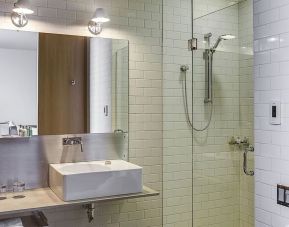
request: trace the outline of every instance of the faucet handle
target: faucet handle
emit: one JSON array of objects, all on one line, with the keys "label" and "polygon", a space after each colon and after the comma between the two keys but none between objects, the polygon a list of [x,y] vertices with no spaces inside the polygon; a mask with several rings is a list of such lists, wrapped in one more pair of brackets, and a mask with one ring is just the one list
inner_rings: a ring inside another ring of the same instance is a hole
[{"label": "faucet handle", "polygon": [[82,138],[80,137],[70,137],[72,138],[66,137],[68,138],[63,138],[62,141],[63,146],[69,146],[80,145],[81,147],[81,152],[83,152],[83,145]]},{"label": "faucet handle", "polygon": [[83,149],[83,144],[82,140],[80,144],[81,148],[81,152],[83,153],[84,152]]},{"label": "faucet handle", "polygon": [[66,137],[68,138],[63,138],[62,141],[64,146],[69,145],[80,145],[82,142],[82,138],[80,137]]}]

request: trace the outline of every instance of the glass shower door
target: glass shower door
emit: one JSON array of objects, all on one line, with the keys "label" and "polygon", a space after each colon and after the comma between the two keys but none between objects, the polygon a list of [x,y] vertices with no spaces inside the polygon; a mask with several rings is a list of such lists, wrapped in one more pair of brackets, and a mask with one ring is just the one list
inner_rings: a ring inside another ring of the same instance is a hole
[{"label": "glass shower door", "polygon": [[247,150],[249,145],[253,144],[253,79],[252,64],[253,60],[252,49],[252,2],[248,0],[193,19],[193,36],[198,39],[198,49],[193,51],[193,81],[192,85],[193,95],[192,122],[193,128],[193,227],[247,227],[254,226],[253,216],[253,177],[245,174],[243,169],[244,151],[247,151],[247,167],[248,172],[253,169],[252,156],[251,150]]}]

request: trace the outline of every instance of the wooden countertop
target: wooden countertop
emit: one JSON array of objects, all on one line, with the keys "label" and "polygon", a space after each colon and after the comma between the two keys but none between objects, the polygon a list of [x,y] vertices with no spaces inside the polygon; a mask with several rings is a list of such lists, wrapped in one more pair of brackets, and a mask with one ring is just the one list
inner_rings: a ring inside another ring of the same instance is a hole
[{"label": "wooden countertop", "polygon": [[143,188],[143,192],[141,193],[122,195],[106,197],[86,199],[84,200],[80,200],[65,202],[58,197],[54,193],[50,188],[43,188],[31,190],[24,191],[25,198],[19,199],[15,199],[12,197],[16,194],[12,193],[6,193],[7,199],[3,200],[0,200],[0,216],[25,213],[25,212],[40,211],[53,208],[60,207],[75,205],[79,205],[93,203],[108,201],[112,201],[125,199],[146,197],[159,195],[159,192],[153,190],[145,186]]}]

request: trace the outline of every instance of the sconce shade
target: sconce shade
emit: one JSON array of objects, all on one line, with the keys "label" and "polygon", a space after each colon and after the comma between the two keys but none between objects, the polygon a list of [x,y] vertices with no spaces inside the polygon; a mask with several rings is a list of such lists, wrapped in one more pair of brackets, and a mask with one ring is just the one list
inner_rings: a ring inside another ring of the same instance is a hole
[{"label": "sconce shade", "polygon": [[107,14],[103,8],[97,8],[94,14],[92,19],[90,20],[96,23],[104,23],[110,21],[110,20]]},{"label": "sconce shade", "polygon": [[31,5],[29,0],[18,0],[14,5],[14,7],[12,11],[19,14],[23,14],[25,15],[32,14],[35,12],[31,9]]},{"label": "sconce shade", "polygon": [[103,23],[110,21],[110,20],[107,14],[103,8],[97,8],[92,18],[89,22],[88,27],[88,29],[92,34],[97,35],[101,33],[102,31]]}]

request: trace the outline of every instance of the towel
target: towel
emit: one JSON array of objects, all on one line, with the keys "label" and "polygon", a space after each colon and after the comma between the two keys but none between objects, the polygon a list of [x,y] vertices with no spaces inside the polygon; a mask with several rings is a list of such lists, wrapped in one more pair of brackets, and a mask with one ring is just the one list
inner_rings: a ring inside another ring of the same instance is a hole
[{"label": "towel", "polygon": [[23,226],[22,222],[20,218],[13,218],[15,219],[0,220],[0,227],[23,227]]}]

